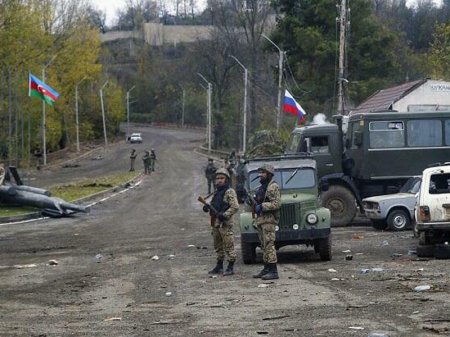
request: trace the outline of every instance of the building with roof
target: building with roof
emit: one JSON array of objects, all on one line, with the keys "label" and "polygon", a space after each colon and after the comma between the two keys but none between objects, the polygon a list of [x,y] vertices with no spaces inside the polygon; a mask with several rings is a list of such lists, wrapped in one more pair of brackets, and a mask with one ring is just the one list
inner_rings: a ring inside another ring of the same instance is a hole
[{"label": "building with roof", "polygon": [[408,82],[388,89],[379,90],[358,106],[350,111],[349,115],[360,113],[386,111],[413,112],[434,111],[450,111],[450,82],[427,79]]}]

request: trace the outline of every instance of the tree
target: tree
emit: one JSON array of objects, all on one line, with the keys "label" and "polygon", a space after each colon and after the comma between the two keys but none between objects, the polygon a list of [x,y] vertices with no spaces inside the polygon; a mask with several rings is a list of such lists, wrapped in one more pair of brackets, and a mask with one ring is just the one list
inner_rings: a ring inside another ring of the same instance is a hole
[{"label": "tree", "polygon": [[450,61],[450,24],[441,24],[437,26],[430,48],[430,52],[429,61],[430,71],[433,77],[437,79],[450,80],[450,71],[449,67]]},{"label": "tree", "polygon": [[[300,87],[305,89],[294,88],[294,95],[300,96],[305,109],[313,114],[321,112],[329,115],[334,109],[334,101],[337,79],[336,57],[338,48],[336,18],[336,2],[332,0],[307,0],[303,1],[279,0],[274,2],[276,7],[283,15],[278,22],[277,30],[272,35],[274,41],[284,46],[291,61],[294,76],[299,79]],[[395,35],[380,23],[372,13],[370,2],[363,0],[352,0],[351,5],[351,23],[347,57],[348,57],[347,78],[349,82],[348,91],[351,101],[358,103],[365,98],[381,85],[389,81],[390,74],[394,73],[396,68],[394,54],[397,40]]]}]

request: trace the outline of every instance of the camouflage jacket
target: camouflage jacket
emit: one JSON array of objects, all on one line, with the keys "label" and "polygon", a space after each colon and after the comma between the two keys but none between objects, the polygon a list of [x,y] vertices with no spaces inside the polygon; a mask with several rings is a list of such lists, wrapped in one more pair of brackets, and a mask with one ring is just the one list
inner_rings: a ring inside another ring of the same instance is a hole
[{"label": "camouflage jacket", "polygon": [[235,190],[232,188],[230,188],[225,192],[224,197],[224,202],[228,204],[229,206],[228,208],[223,214],[226,220],[222,223],[216,217],[215,227],[226,226],[232,227],[236,222],[235,218],[235,214],[239,211],[239,206],[237,196]]},{"label": "camouflage jacket", "polygon": [[268,186],[266,192],[264,200],[262,204],[262,214],[256,218],[256,225],[267,224],[272,224],[276,225],[278,223],[279,215],[279,210],[281,206],[281,196],[278,184],[274,181],[271,181]]}]

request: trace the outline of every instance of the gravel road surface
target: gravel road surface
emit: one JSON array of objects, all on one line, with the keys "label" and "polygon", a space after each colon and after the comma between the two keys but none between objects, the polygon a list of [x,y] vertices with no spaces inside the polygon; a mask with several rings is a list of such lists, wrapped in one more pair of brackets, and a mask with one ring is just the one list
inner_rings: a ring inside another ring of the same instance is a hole
[{"label": "gravel road surface", "polygon": [[[215,263],[208,221],[196,198],[205,194],[206,184],[202,173],[207,158],[193,152],[205,134],[195,131],[142,128],[135,131],[143,133],[144,143],[134,145],[120,143],[101,151],[103,159],[95,160],[88,156],[78,160],[72,168],[46,170],[28,176],[33,185],[45,187],[61,181],[128,169],[130,148],[135,147],[142,156],[144,149],[155,148],[158,156],[156,171],[142,180],[137,186],[93,206],[90,214],[78,214],[72,218],[51,219],[15,224],[0,224],[0,336],[34,336],[38,337],[83,336],[181,336],[185,337],[212,336],[346,336],[365,337],[376,332],[387,336],[422,337],[450,335],[449,269],[447,260],[419,259],[413,254],[417,241],[410,231],[396,233],[377,231],[368,226],[352,226],[333,229],[333,261],[323,262],[306,247],[284,247],[279,252],[280,279],[275,282],[264,282],[250,277],[261,269],[261,265],[243,265],[239,259],[234,276],[211,278],[206,273]],[[430,285],[429,291],[414,291],[420,285]],[[236,244],[239,252],[239,229],[235,228]],[[345,260],[346,255],[353,255],[353,260]],[[136,167],[142,167],[139,156]]]}]

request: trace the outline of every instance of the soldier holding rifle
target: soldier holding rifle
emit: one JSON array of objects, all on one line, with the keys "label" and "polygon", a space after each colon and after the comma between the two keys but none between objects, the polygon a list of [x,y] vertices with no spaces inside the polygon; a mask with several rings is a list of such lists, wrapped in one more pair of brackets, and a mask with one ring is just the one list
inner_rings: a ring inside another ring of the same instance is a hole
[{"label": "soldier holding rifle", "polygon": [[279,187],[277,183],[273,179],[275,171],[273,165],[263,164],[258,170],[261,185],[257,190],[254,200],[254,211],[256,214],[256,224],[263,254],[264,268],[257,274],[252,277],[257,278],[261,278],[265,280],[279,279],[277,268],[277,256],[275,246],[275,228],[278,223],[279,217],[279,211],[281,204],[281,197]]},{"label": "soldier holding rifle", "polygon": [[[236,258],[236,251],[234,245],[234,239],[233,226],[235,222],[234,216],[239,209],[238,201],[235,190],[230,185],[230,175],[226,169],[217,169],[215,176],[216,191],[215,191],[211,202],[209,205],[201,196],[197,199],[204,204],[203,211],[209,212],[211,219],[212,234],[214,242],[214,246],[217,257],[217,265],[207,274],[218,274],[223,273],[224,276],[234,275],[234,265]],[[223,263],[226,254],[228,258],[228,265],[225,271],[223,271]]]}]

